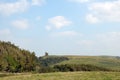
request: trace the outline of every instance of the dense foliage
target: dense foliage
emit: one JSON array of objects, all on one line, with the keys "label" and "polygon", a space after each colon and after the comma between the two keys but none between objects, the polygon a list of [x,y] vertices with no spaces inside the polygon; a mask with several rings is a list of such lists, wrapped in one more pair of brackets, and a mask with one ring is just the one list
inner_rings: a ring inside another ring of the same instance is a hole
[{"label": "dense foliage", "polygon": [[39,57],[39,61],[41,66],[46,67],[56,64],[63,61],[69,60],[67,57],[59,56],[60,57],[56,56],[47,56],[43,57]]},{"label": "dense foliage", "polygon": [[63,65],[55,65],[52,67],[42,67],[39,71],[39,73],[43,73],[54,72],[69,72],[82,71],[115,71],[113,70],[102,67],[97,66],[88,64],[65,64]]},{"label": "dense foliage", "polygon": [[111,70],[104,68],[93,65],[87,64],[78,64],[80,65],[76,64],[67,64],[63,65],[56,65],[55,64],[54,69],[62,72],[73,71],[111,71]]},{"label": "dense foliage", "polygon": [[35,69],[36,65],[36,61],[37,59],[34,52],[32,52],[32,53],[26,50],[22,49],[21,49],[13,44],[10,43],[12,42],[4,42],[0,41],[0,71],[13,72],[18,72],[29,71],[33,71]]},{"label": "dense foliage", "polygon": [[46,57],[46,55],[42,57],[39,57],[38,61],[39,59],[39,65],[41,66],[39,70],[37,71],[40,73],[44,73],[53,72],[57,72],[58,70],[53,67],[55,64],[68,60],[70,60],[66,57],[60,56],[49,56],[47,55]]}]

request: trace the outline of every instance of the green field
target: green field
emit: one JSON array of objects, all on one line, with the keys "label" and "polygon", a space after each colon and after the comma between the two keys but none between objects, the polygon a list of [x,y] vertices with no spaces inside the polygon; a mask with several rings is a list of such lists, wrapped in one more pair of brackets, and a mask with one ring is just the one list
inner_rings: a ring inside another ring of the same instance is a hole
[{"label": "green field", "polygon": [[37,74],[26,73],[18,74],[7,74],[3,76],[3,74],[0,74],[1,75],[2,75],[0,78],[0,80],[120,80],[120,72],[67,72],[61,73],[63,72],[59,72],[55,73],[51,73]]},{"label": "green field", "polygon": [[63,64],[89,64],[97,66],[106,68],[118,71],[120,71],[120,58],[119,58],[112,56],[65,56],[69,58],[69,60],[58,63],[58,65]]},{"label": "green field", "polygon": [[[120,80],[120,72],[108,72],[96,71],[86,72],[82,71],[80,72],[62,72],[46,73],[39,73],[41,74],[37,73],[36,74],[28,73],[18,73],[14,74],[10,73],[1,73],[0,76],[0,80]],[[66,60],[59,63],[54,64],[54,65],[69,64],[89,64],[103,67],[112,69],[118,71],[116,70],[120,70],[120,58],[116,57],[108,56],[64,56],[70,59],[68,60]],[[53,66],[52,64],[51,66]]]}]

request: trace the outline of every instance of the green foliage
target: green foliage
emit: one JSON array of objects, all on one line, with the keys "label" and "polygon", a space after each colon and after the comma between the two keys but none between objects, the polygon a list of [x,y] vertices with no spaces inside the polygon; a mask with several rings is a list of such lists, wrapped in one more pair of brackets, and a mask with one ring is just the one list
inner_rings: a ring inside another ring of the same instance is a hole
[{"label": "green foliage", "polygon": [[43,67],[39,69],[39,73],[48,73],[53,72],[57,72],[57,70],[56,70],[52,67]]},{"label": "green foliage", "polygon": [[63,65],[55,65],[54,68],[55,69],[59,71],[65,72],[72,71],[111,71],[111,70],[104,68],[92,65],[88,64],[67,64]]},{"label": "green foliage", "polygon": [[9,42],[4,42],[0,41],[0,71],[13,72],[19,72],[30,71],[34,71],[35,69],[37,58],[38,57],[36,57],[34,52],[32,53],[29,51],[22,49],[21,49],[13,44],[12,44]]},{"label": "green foliage", "polygon": [[66,57],[60,56],[47,56],[43,57],[39,57],[39,61],[41,66],[46,67],[53,65],[57,63],[59,63],[63,61],[70,60]]}]

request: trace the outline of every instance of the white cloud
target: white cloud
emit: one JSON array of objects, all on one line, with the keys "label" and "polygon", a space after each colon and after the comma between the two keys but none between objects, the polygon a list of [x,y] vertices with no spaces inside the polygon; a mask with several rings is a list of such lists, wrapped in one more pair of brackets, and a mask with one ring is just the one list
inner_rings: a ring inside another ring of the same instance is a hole
[{"label": "white cloud", "polygon": [[[110,53],[113,52],[111,53],[115,53],[114,54],[119,52],[120,48],[120,32],[107,32],[109,33],[105,33],[97,35],[96,39],[97,37],[96,43],[97,41],[97,46],[101,51],[105,51]],[[110,51],[111,51],[111,52],[110,52]]]},{"label": "white cloud", "polygon": [[10,33],[12,32],[8,29],[2,29],[4,30],[0,30],[0,36],[4,36],[12,34]]},{"label": "white cloud", "polygon": [[82,41],[78,41],[77,44],[78,44],[85,47],[90,47],[95,43],[91,40],[80,40]]},{"label": "white cloud", "polygon": [[25,29],[29,28],[29,25],[28,20],[24,19],[22,20],[16,20],[11,22],[12,26],[20,29]]},{"label": "white cloud", "polygon": [[62,31],[64,32],[59,32],[52,35],[54,36],[74,36],[78,35],[78,33],[74,31]]},{"label": "white cloud", "polygon": [[0,40],[4,40],[4,41],[8,40],[12,37],[12,33],[11,33],[10,29],[1,29],[0,32]]},{"label": "white cloud", "polygon": [[67,0],[71,2],[81,3],[85,3],[91,1],[89,0]]},{"label": "white cloud", "polygon": [[51,26],[48,25],[44,28],[46,28],[46,30],[50,31],[51,30]]},{"label": "white cloud", "polygon": [[32,5],[35,5],[40,6],[46,3],[46,1],[44,0],[32,0]]},{"label": "white cloud", "polygon": [[55,17],[48,19],[48,25],[50,28],[50,25],[52,29],[53,28],[59,29],[66,26],[69,26],[72,22],[68,20],[63,16],[55,16]]},{"label": "white cloud", "polygon": [[31,7],[36,5],[37,6],[41,6],[41,5],[46,3],[46,1],[44,0],[32,0],[32,2],[30,2],[27,0],[18,0],[15,2],[0,2],[0,14],[9,16],[10,15],[17,13],[25,12],[27,10]]},{"label": "white cloud", "polygon": [[90,23],[98,23],[99,22],[98,18],[91,14],[89,14],[86,16],[86,20]]},{"label": "white cloud", "polygon": [[24,12],[28,9],[29,5],[30,4],[26,1],[28,0],[19,0],[13,3],[0,3],[0,14],[5,15],[11,15],[17,13]]},{"label": "white cloud", "polygon": [[[108,33],[104,33],[100,34],[102,33],[94,35],[93,34],[93,38],[89,39],[85,40],[87,39],[82,39],[78,41],[77,42],[78,45],[81,50],[85,50],[86,53],[88,50],[88,54],[90,51],[92,55],[94,52],[94,54],[103,55],[118,55],[120,51],[120,32],[106,32]],[[88,37],[87,35],[86,37]]]},{"label": "white cloud", "polygon": [[113,0],[111,1],[97,2],[92,3],[89,7],[90,13],[88,14],[92,14],[91,15],[96,17],[96,18],[102,22],[120,22],[120,0]]},{"label": "white cloud", "polygon": [[120,32],[110,32],[106,33],[97,35],[98,39],[102,38],[101,39],[102,42],[103,40],[103,42],[112,44],[114,41],[114,43],[119,42],[120,44]]},{"label": "white cloud", "polygon": [[41,20],[41,16],[37,16],[36,19],[36,20],[40,21],[38,20]]}]

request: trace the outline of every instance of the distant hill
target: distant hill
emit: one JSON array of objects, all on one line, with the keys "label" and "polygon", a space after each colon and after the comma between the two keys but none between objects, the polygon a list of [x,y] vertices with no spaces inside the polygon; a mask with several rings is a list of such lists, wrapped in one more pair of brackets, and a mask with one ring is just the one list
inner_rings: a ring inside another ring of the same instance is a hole
[{"label": "distant hill", "polygon": [[40,72],[45,72],[60,71],[64,72],[71,71],[120,71],[120,57],[112,56],[42,56],[44,57],[40,57],[39,60],[40,65],[44,67]]},{"label": "distant hill", "polygon": [[34,52],[31,52],[27,50],[21,49],[17,46],[9,42],[0,41],[0,71],[4,72],[29,72],[33,71],[40,72],[56,72],[60,71],[64,72],[71,71],[120,71],[120,57],[118,56],[49,56],[47,52],[47,55],[40,57],[36,57]]},{"label": "distant hill", "polygon": [[78,64],[92,65],[99,67],[106,68],[111,70],[120,71],[120,57],[112,56],[64,56],[68,58],[68,60],[66,61],[64,61],[53,65],[57,65],[72,64],[77,64],[80,65]]},{"label": "distant hill", "polygon": [[39,62],[41,66],[46,67],[54,65],[64,61],[70,60],[66,57],[62,56],[42,56],[44,57],[39,57]]},{"label": "distant hill", "polygon": [[36,57],[34,52],[31,53],[31,52],[27,50],[21,49],[17,46],[16,46],[10,42],[8,42],[0,41],[0,71],[15,72],[17,72],[30,71],[34,70],[36,63]]}]

